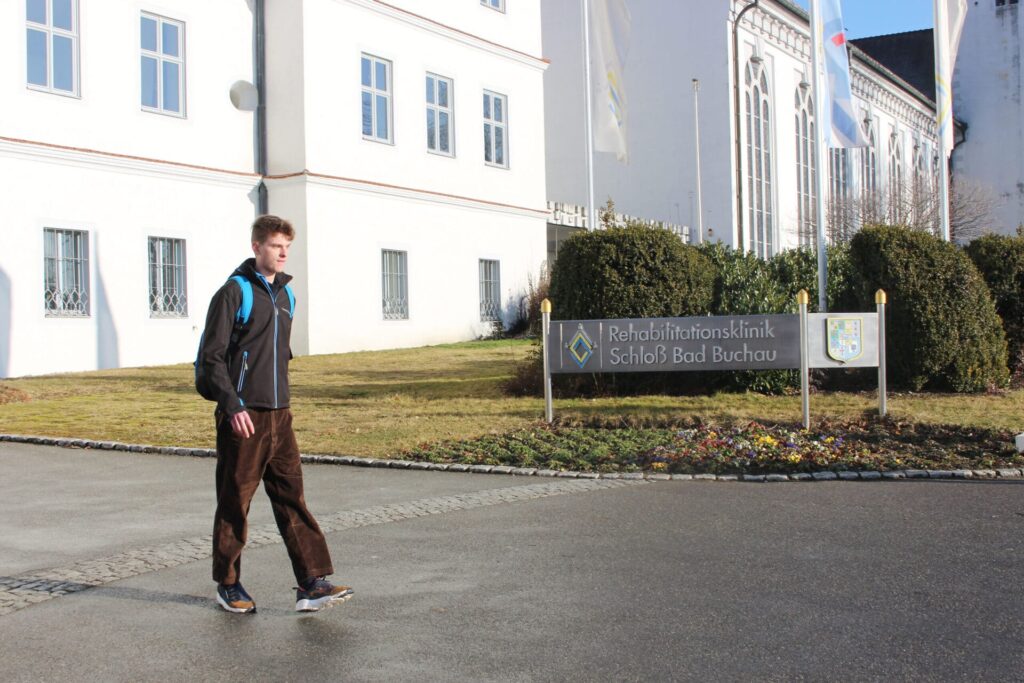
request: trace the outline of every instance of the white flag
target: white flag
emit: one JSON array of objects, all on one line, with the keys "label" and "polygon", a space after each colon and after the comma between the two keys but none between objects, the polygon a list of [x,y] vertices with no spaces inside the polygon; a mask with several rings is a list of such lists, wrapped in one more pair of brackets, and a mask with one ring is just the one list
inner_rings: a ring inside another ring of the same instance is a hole
[{"label": "white flag", "polygon": [[829,147],[836,148],[866,147],[869,143],[860,126],[853,102],[846,35],[842,17],[840,0],[812,0],[812,19],[817,27],[812,37],[826,76],[825,92],[818,96],[824,98],[825,105],[821,110],[823,118],[820,128]]},{"label": "white flag", "polygon": [[626,106],[623,73],[628,48],[631,17],[625,0],[594,0],[591,15],[591,24],[594,38],[592,55],[594,88],[596,94],[594,112],[593,130],[594,146],[597,150],[615,153],[619,161],[627,161],[626,124]]},{"label": "white flag", "polygon": [[935,27],[934,31],[935,53],[935,73],[937,120],[940,143],[947,158],[951,154],[954,142],[953,133],[952,98],[951,81],[961,34],[967,11],[967,0],[934,0]]}]

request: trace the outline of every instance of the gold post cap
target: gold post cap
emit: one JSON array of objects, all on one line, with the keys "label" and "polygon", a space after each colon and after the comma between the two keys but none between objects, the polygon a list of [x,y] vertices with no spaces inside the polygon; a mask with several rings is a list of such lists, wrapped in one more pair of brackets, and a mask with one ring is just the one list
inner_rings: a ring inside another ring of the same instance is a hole
[{"label": "gold post cap", "polygon": [[552,307],[551,303],[549,299],[545,298],[541,303],[541,313],[551,313]]},{"label": "gold post cap", "polygon": [[798,305],[807,305],[809,302],[809,295],[806,289],[801,289],[797,294],[797,301]]},{"label": "gold post cap", "polygon": [[878,289],[875,294],[875,299],[876,305],[882,305],[887,304],[887,296],[886,292],[882,289]]}]

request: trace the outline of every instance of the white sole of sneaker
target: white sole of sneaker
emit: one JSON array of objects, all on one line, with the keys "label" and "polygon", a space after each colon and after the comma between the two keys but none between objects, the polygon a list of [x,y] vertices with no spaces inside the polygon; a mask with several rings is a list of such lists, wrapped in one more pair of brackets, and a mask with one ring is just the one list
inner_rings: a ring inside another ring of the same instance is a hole
[{"label": "white sole of sneaker", "polygon": [[345,593],[334,596],[327,596],[313,600],[305,599],[297,600],[295,608],[297,612],[312,612],[319,611],[348,600],[353,596],[354,591],[350,590]]},{"label": "white sole of sneaker", "polygon": [[250,608],[238,608],[232,607],[217,593],[216,598],[219,605],[225,610],[232,613],[256,613],[256,607],[254,606]]}]

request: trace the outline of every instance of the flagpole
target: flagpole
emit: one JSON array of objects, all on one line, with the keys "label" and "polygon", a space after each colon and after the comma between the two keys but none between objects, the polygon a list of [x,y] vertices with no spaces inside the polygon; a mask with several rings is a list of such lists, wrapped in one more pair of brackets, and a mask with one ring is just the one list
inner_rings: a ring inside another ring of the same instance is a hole
[{"label": "flagpole", "polygon": [[590,9],[589,0],[581,0],[581,6],[583,18],[583,56],[585,79],[585,132],[587,148],[586,160],[587,164],[587,228],[593,230],[599,228],[595,208],[594,171],[594,150],[592,104],[592,88],[590,58]]},{"label": "flagpole", "polygon": [[950,241],[949,172],[949,156],[951,151],[947,145],[947,126],[953,126],[951,94],[949,86],[952,65],[948,64],[948,47],[946,43],[948,32],[948,19],[944,0],[934,0],[934,28],[933,32],[936,88],[936,112],[937,134],[939,144],[941,173],[940,189],[940,211],[942,240]]},{"label": "flagpole", "polygon": [[820,313],[827,311],[827,258],[825,224],[825,203],[828,191],[828,169],[825,163],[824,144],[824,107],[827,99],[821,76],[819,14],[818,0],[811,0],[810,22],[812,61],[812,90],[814,109],[814,138],[815,181],[817,194],[816,209],[817,258],[818,274],[818,300]]}]

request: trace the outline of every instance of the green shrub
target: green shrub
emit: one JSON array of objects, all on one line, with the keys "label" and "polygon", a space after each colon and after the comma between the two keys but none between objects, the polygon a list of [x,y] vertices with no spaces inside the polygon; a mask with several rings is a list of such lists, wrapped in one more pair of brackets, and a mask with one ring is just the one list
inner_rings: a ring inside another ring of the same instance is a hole
[{"label": "green shrub", "polygon": [[671,231],[626,224],[626,226],[575,234],[563,244],[551,275],[550,292],[554,319],[675,317],[707,313],[710,302],[713,274],[707,259],[695,248],[685,244]]},{"label": "green shrub", "polygon": [[[707,243],[700,248],[715,266],[716,274],[711,311],[715,315],[776,314],[797,312],[796,295],[802,289],[807,289],[810,299],[809,311],[818,311],[817,253],[807,249],[786,250],[765,261],[750,253],[744,253],[718,243]],[[771,395],[799,388],[799,374],[796,370],[732,371],[709,379],[713,388],[732,390],[749,390]],[[848,245],[838,245],[827,248],[828,269],[827,302],[830,310],[853,310],[852,284]]]},{"label": "green shrub", "polygon": [[890,378],[894,386],[918,390],[925,388],[948,389],[959,392],[981,391],[993,386],[1004,386],[1008,378],[1005,337],[991,297],[978,270],[962,250],[927,233],[890,226],[863,228],[850,242],[852,266],[857,272],[856,298],[859,310],[872,310],[876,289],[881,288],[888,293],[889,301],[886,312],[887,364]]},{"label": "green shrub", "polygon": [[[684,244],[677,235],[667,230],[630,223],[620,226],[612,225],[606,220],[607,229],[575,234],[563,243],[551,273],[550,292],[553,320],[672,317],[706,314],[710,305],[713,276],[712,266],[697,248]],[[566,395],[619,393],[677,393],[688,390],[677,373],[660,372],[596,375],[565,375],[553,377],[553,389]],[[519,374],[518,385],[523,387],[534,373],[524,371]]]},{"label": "green shrub", "polygon": [[1001,317],[1008,344],[1008,363],[1017,375],[1024,372],[1024,233],[1014,237],[999,235],[987,235],[971,242],[966,248],[966,252],[984,277],[994,301],[997,313]]}]

